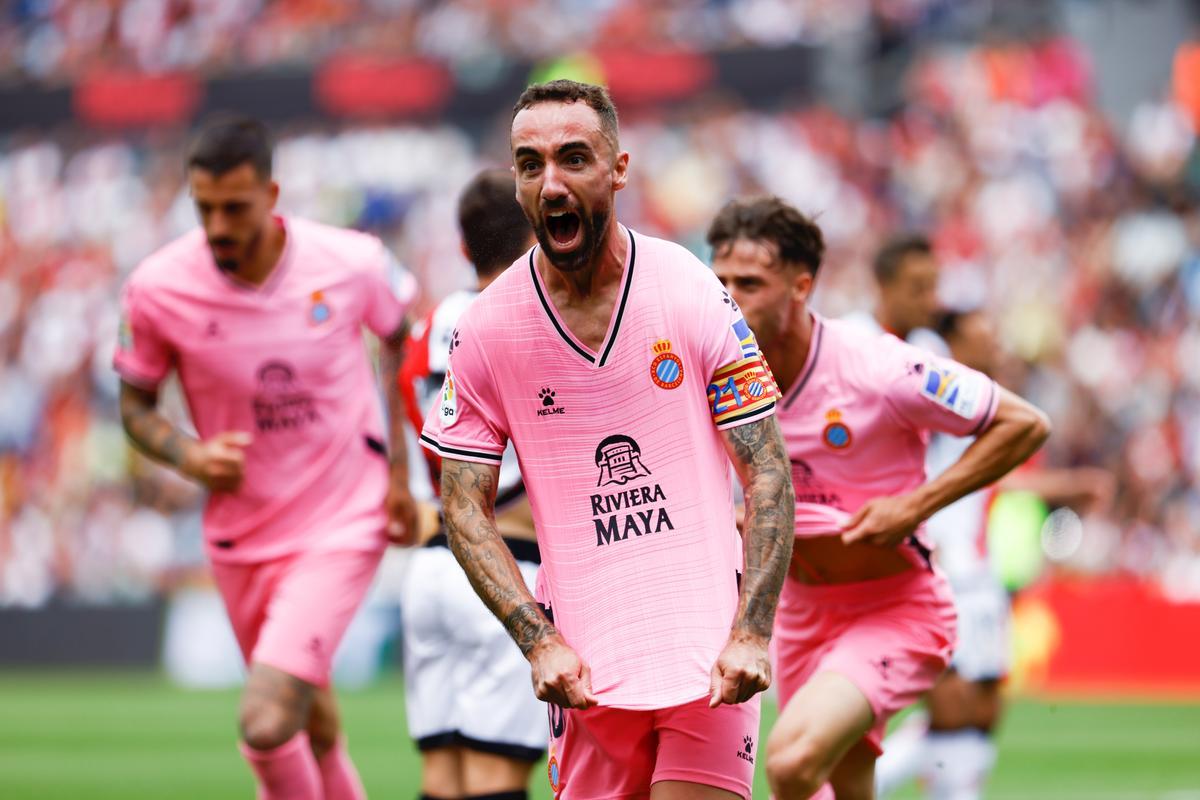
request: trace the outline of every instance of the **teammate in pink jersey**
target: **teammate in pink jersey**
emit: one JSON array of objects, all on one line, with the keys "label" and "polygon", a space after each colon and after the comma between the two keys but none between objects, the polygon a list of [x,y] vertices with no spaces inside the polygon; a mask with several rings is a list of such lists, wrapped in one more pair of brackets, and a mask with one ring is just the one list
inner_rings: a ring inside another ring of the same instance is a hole
[{"label": "teammate in pink jersey", "polygon": [[[271,178],[271,149],[266,127],[252,120],[228,120],[202,132],[188,156],[188,182],[203,226],[150,255],[130,276],[122,297],[124,320],[114,365],[122,377],[120,411],[126,432],[138,449],[205,485],[211,491],[203,519],[206,548],[249,672],[240,710],[241,749],[257,777],[260,798],[347,800],[366,796],[344,744],[329,680],[331,659],[374,574],[389,536],[402,543],[415,527],[415,507],[408,490],[401,411],[394,380],[385,380],[393,423],[386,431],[362,337],[363,325],[383,339],[384,376],[394,376],[415,285],[374,237],[273,214],[279,186]],[[179,376],[199,438],[177,429],[156,411],[157,389],[172,368]]]},{"label": "teammate in pink jersey", "polygon": [[[875,759],[888,717],[923,694],[944,670],[954,642],[954,610],[946,580],[932,568],[922,529],[923,520],[948,503],[994,480],[1030,456],[1048,435],[1048,423],[1039,411],[976,372],[903,343],[891,335],[865,336],[847,322],[824,320],[806,307],[825,248],[817,225],[776,197],[732,201],[717,215],[708,233],[716,271],[761,341],[781,387],[779,415],[793,469],[796,543],[776,626],[777,677],[783,712],[768,741],[767,774],[779,800],[813,797],[872,798]],[[975,444],[938,478],[925,483],[924,457],[930,431],[978,435]]]},{"label": "teammate in pink jersey", "polygon": [[[776,600],[790,558],[792,494],[782,439],[772,415],[778,392],[744,320],[709,269],[676,244],[633,233],[616,222],[613,195],[626,184],[629,155],[619,149],[616,112],[604,89],[567,80],[528,88],[515,105],[511,134],[518,197],[540,243],[492,283],[466,311],[455,334],[441,400],[429,415],[421,440],[443,456],[442,492],[450,545],[480,596],[506,627],[530,662],[536,694],[551,705],[550,780],[556,797],[565,799],[749,797],[759,718],[758,694],[770,683],[768,647]],[[542,560],[536,601],[496,529],[493,511],[499,462],[509,440],[515,446],[532,507]],[[730,460],[744,483],[747,504],[744,551],[735,522]]]}]

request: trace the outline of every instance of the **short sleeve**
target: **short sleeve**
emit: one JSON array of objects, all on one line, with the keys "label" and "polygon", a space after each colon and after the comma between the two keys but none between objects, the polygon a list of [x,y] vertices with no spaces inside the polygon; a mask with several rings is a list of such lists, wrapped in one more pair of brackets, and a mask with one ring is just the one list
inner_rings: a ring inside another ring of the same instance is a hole
[{"label": "short sleeve", "polygon": [[711,280],[706,281],[700,299],[705,307],[695,318],[703,321],[704,329],[701,333],[703,374],[709,378],[706,390],[711,414],[716,427],[722,430],[755,421],[773,414],[779,395],[779,389],[750,329],[735,301],[721,286],[715,275],[710,275]]},{"label": "short sleeve", "polygon": [[414,277],[380,242],[378,259],[366,275],[364,322],[371,331],[381,338],[389,337],[399,329],[418,294],[418,286]]},{"label": "short sleeve", "polygon": [[131,281],[125,284],[121,296],[121,316],[113,365],[123,380],[133,385],[148,389],[155,389],[167,375],[173,365],[173,351],[153,317],[153,308],[148,301],[144,290]]},{"label": "short sleeve", "polygon": [[888,368],[895,376],[888,386],[887,401],[892,410],[904,421],[915,429],[942,432],[957,436],[973,436],[985,429],[994,417],[999,399],[996,385],[990,378],[953,360],[937,356],[898,341],[887,357],[892,361]]},{"label": "short sleeve", "polygon": [[473,338],[470,330],[456,330],[453,335],[449,361],[441,391],[427,415],[420,439],[423,446],[444,458],[500,465],[509,438],[502,405],[496,392],[484,351]]}]

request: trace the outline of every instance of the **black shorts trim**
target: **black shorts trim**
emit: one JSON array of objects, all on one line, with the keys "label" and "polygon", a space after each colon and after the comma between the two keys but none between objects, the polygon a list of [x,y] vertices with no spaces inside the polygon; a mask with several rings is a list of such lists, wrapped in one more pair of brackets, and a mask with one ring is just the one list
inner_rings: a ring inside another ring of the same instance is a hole
[{"label": "black shorts trim", "polygon": [[[516,560],[539,565],[541,564],[540,551],[536,541],[506,537],[502,537],[504,542]],[[425,547],[442,547],[449,548],[448,538],[446,534],[440,533],[427,540]]]},{"label": "black shorts trim", "polygon": [[460,747],[478,752],[491,754],[533,763],[539,761],[545,753],[545,748],[534,748],[510,743],[490,742],[466,736],[457,731],[450,731],[420,738],[416,741],[418,750],[422,752],[448,747]]}]

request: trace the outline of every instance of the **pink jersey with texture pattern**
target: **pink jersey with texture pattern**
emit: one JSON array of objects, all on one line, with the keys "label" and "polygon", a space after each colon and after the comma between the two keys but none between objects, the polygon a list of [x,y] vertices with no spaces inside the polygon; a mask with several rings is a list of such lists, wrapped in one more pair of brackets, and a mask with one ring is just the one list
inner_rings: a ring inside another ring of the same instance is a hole
[{"label": "pink jersey with texture pattern", "polygon": [[593,689],[603,706],[661,710],[706,696],[711,667],[727,639],[737,605],[741,544],[735,524],[730,465],[718,429],[755,421],[773,413],[777,391],[747,325],[712,272],[681,246],[621,230],[630,240],[622,285],[603,345],[594,353],[574,338],[556,314],[534,265],[535,249],[495,281],[465,313],[454,336],[443,396],[427,418],[421,441],[447,458],[498,464],[508,439],[514,443],[530,498],[542,557],[538,594],[563,636],[591,668]]},{"label": "pink jersey with texture pattern", "polygon": [[[778,416],[792,464],[796,506],[796,536],[835,535],[852,513],[870,499],[912,491],[925,481],[925,458],[930,432],[944,432],[958,436],[975,435],[987,427],[995,414],[998,397],[995,383],[979,372],[906,343],[889,334],[868,335],[849,321],[824,319],[816,314],[808,358],[796,381],[781,400]],[[915,552],[926,549],[923,527],[917,532]]]},{"label": "pink jersey with texture pattern", "polygon": [[382,337],[396,333],[417,290],[412,277],[399,268],[376,237],[293,218],[278,219],[288,234],[283,255],[266,282],[257,288],[223,274],[216,266],[201,230],[188,233],[151,255],[129,276],[122,297],[124,319],[114,365],[127,383],[155,388],[172,369],[177,369],[197,433],[204,439],[225,431],[246,431],[254,437],[246,452],[244,479],[238,491],[212,493],[205,508],[204,529],[210,557],[223,562],[261,561],[315,547],[334,549],[378,548],[385,545],[387,464],[381,402],[362,336],[363,325]]}]

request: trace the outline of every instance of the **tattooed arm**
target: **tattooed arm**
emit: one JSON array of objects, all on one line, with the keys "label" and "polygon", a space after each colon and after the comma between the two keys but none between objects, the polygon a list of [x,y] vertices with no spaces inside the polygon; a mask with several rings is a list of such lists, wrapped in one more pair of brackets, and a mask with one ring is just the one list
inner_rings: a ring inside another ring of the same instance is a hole
[{"label": "tattooed arm", "polygon": [[531,664],[534,687],[539,699],[569,708],[586,708],[597,703],[591,692],[589,670],[545,616],[527,587],[515,560],[496,528],[494,506],[499,469],[495,466],[447,459],[442,462],[442,496],[448,537],[451,548],[479,597],[502,623]]},{"label": "tattooed arm", "polygon": [[250,434],[242,432],[226,432],[202,442],[182,432],[157,411],[157,392],[140,388],[122,380],[119,401],[122,424],[127,435],[136,448],[149,457],[203,484],[211,491],[234,491],[241,483],[244,467],[244,450],[251,442]]},{"label": "tattooed arm", "polygon": [[794,502],[789,460],[777,421],[772,417],[722,431],[727,451],[743,485],[745,498],[744,547],[744,568],[737,611],[728,643],[713,668],[710,705],[744,702],[770,685],[770,671],[767,652],[776,607],[791,556],[794,533]]}]

